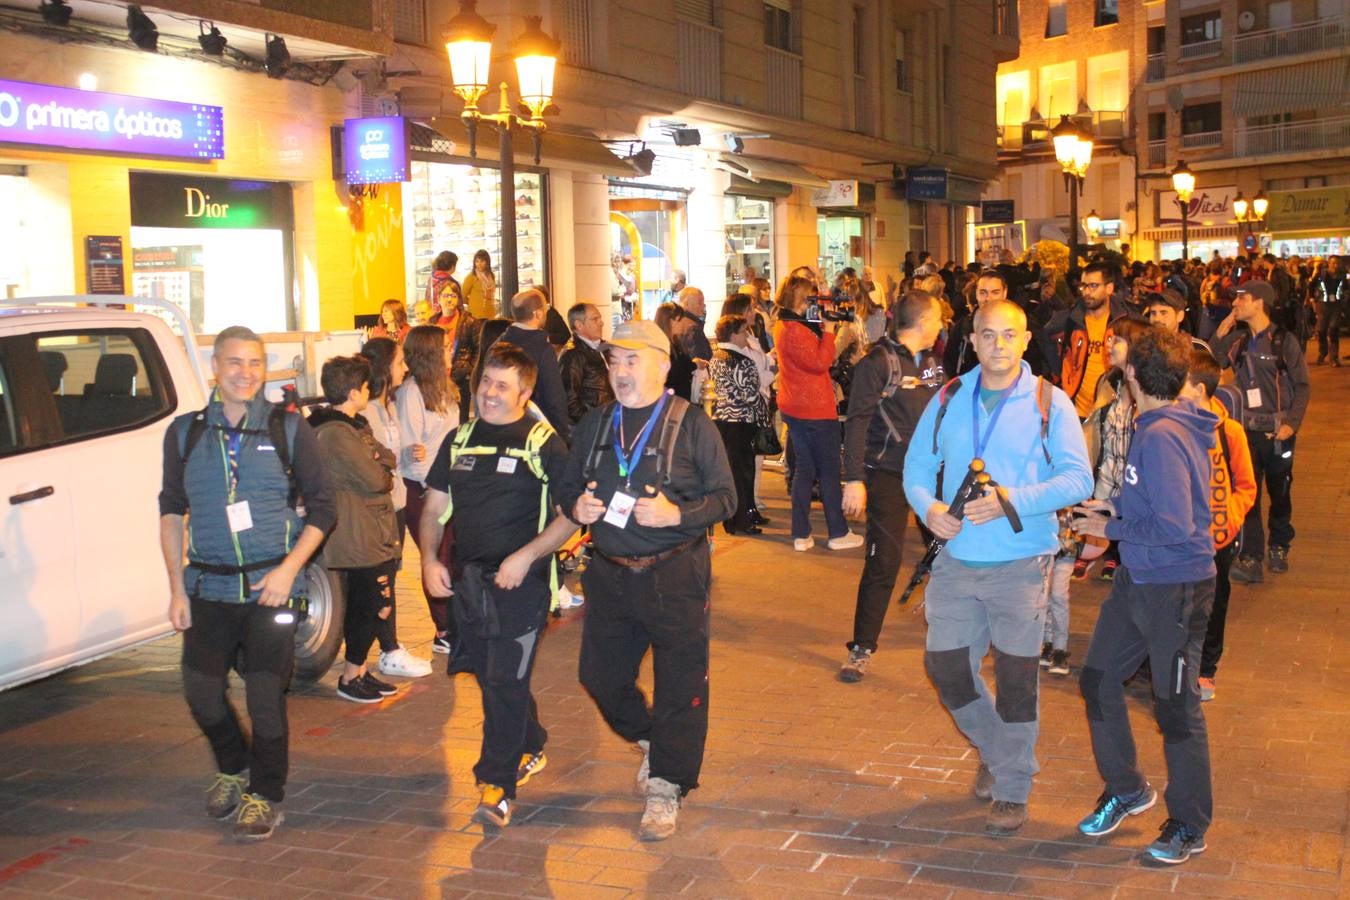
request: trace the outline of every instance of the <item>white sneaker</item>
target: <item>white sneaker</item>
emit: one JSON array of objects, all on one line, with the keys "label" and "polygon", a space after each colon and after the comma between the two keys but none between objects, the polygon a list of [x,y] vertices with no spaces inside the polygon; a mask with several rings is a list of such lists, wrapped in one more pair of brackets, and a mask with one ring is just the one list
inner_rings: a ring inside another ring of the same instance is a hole
[{"label": "white sneaker", "polygon": [[652,778],[649,783],[646,799],[646,804],[639,830],[639,840],[646,842],[660,841],[671,837],[676,831],[678,813],[680,805],[680,786],[660,778]]},{"label": "white sneaker", "polygon": [[794,538],[793,545],[795,551],[803,552],[811,550],[815,546],[814,538],[809,536],[805,538]]},{"label": "white sneaker", "polygon": [[555,595],[559,609],[568,609],[578,607],[584,604],[585,599],[583,594],[573,592],[564,585],[560,585]]},{"label": "white sneaker", "polygon": [[379,660],[379,670],[382,674],[401,677],[420,678],[431,674],[432,668],[430,662],[414,656],[401,646],[395,650],[381,653]]},{"label": "white sneaker", "polygon": [[844,535],[837,538],[832,538],[828,540],[827,545],[829,549],[834,551],[852,549],[862,546],[865,542],[864,536],[850,531]]},{"label": "white sneaker", "polygon": [[642,759],[634,781],[638,794],[644,796],[648,793],[650,766],[650,741],[645,739],[637,741],[637,748],[642,752]]}]

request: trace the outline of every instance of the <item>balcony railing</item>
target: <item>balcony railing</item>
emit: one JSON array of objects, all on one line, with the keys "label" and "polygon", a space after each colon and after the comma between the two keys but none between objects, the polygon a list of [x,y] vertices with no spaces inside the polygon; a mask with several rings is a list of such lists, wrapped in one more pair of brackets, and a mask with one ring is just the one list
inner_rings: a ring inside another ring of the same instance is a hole
[{"label": "balcony railing", "polygon": [[1157,141],[1149,141],[1147,145],[1147,164],[1149,169],[1157,169],[1164,168],[1166,164],[1166,140],[1159,140]]},{"label": "balcony railing", "polygon": [[679,18],[676,24],[677,57],[679,61],[679,88],[682,93],[721,102],[722,96],[722,31],[718,28]]},{"label": "balcony railing", "polygon": [[994,9],[994,33],[998,35],[1012,36],[1016,37],[1019,33],[1018,20],[1018,9],[1016,0],[995,0]]},{"label": "balcony railing", "polygon": [[1209,132],[1200,132],[1182,135],[1181,142],[1182,148],[1186,150],[1203,149],[1220,147],[1222,143],[1223,131],[1211,131]]},{"label": "balcony railing", "polygon": [[1121,138],[1126,134],[1128,120],[1124,111],[1106,110],[1099,110],[1091,113],[1090,120],[1085,116],[1074,116],[1075,120],[1084,125],[1088,125],[1097,139],[1116,139]]},{"label": "balcony railing", "polygon": [[1222,49],[1222,41],[1218,39],[1184,44],[1180,48],[1180,59],[1185,60],[1190,60],[1218,56]]},{"label": "balcony railing", "polygon": [[1342,17],[1330,17],[1279,29],[1269,29],[1236,36],[1233,43],[1233,62],[1240,63],[1274,57],[1296,55],[1341,48],[1346,45],[1346,20]]},{"label": "balcony railing", "polygon": [[1248,156],[1328,150],[1350,150],[1350,115],[1309,121],[1244,128],[1238,131],[1235,151],[1238,156]]},{"label": "balcony railing", "polygon": [[1150,82],[1160,81],[1166,78],[1165,54],[1151,54],[1147,57],[1146,80]]},{"label": "balcony railing", "polygon": [[802,115],[802,58],[798,55],[766,45],[763,49],[765,57],[765,110],[770,114],[799,120]]}]

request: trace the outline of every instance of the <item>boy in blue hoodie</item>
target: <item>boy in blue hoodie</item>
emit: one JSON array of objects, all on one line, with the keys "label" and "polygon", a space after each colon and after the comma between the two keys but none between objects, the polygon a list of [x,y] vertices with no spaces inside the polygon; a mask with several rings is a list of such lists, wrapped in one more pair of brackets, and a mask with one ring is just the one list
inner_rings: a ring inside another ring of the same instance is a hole
[{"label": "boy in blue hoodie", "polygon": [[1122,684],[1146,658],[1151,663],[1155,718],[1163,736],[1168,779],[1165,795],[1168,817],[1146,855],[1160,863],[1177,864],[1206,849],[1204,836],[1212,817],[1211,773],[1206,726],[1197,681],[1202,647],[1215,588],[1214,544],[1210,531],[1208,447],[1212,444],[1217,416],[1177,397],[1186,381],[1190,352],[1188,338],[1154,327],[1131,344],[1124,375],[1139,409],[1120,494],[1116,500],[1090,500],[1077,508],[1079,532],[1119,541],[1122,565],[1098,618],[1080,679],[1097,767],[1106,785],[1094,811],[1078,824],[1082,833],[1097,837],[1114,831],[1127,816],[1140,814],[1154,805],[1158,795],[1139,770]]},{"label": "boy in blue hoodie", "polygon": [[[1034,375],[1022,356],[1030,339],[1025,313],[1011,301],[986,301],[975,314],[973,335],[979,366],[948,385],[925,407],[905,456],[903,484],[908,501],[934,534],[949,541],[934,563],[924,600],[927,624],[925,668],[956,724],[979,751],[981,763],[973,792],[977,799],[991,801],[985,832],[997,836],[1014,834],[1026,821],[1028,797],[1038,766],[1034,751],[1038,733],[1038,664],[1047,604],[1046,581],[1059,546],[1057,511],[1091,495],[1092,477],[1082,430],[1069,397]],[[978,457],[1000,488],[966,504],[960,519],[947,512],[972,459]],[[983,659],[992,647],[996,699],[980,674]],[[1006,510],[1011,509],[1021,521],[1014,529]],[[936,489],[939,467],[943,472],[941,492]]]}]

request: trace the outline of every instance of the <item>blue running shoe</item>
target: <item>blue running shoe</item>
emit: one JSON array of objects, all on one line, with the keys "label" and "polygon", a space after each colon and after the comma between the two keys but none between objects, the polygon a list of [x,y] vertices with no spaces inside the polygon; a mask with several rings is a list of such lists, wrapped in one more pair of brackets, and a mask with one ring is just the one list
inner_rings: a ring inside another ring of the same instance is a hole
[{"label": "blue running shoe", "polygon": [[1207,848],[1204,837],[1186,824],[1176,819],[1168,818],[1163,824],[1159,837],[1146,848],[1146,853],[1152,860],[1171,865],[1183,864],[1194,854],[1204,852]]},{"label": "blue running shoe", "polygon": [[1134,793],[1122,796],[1112,795],[1109,791],[1103,792],[1093,813],[1079,823],[1078,828],[1084,834],[1090,836],[1103,836],[1116,830],[1126,816],[1137,815],[1153,807],[1157,799],[1157,793],[1147,782],[1143,788]]}]

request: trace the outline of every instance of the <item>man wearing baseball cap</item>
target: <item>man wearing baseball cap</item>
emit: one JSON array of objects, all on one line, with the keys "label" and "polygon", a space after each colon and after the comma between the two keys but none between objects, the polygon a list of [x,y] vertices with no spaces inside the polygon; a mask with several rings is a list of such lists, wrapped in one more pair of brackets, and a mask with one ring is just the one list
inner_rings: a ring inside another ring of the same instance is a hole
[{"label": "man wearing baseball cap", "polygon": [[[1186,318],[1187,306],[1186,300],[1176,291],[1169,287],[1162,290],[1146,294],[1143,299],[1144,306],[1143,311],[1144,318],[1151,324],[1175,333],[1180,333]],[[1212,351],[1207,343],[1194,336],[1189,336],[1193,349],[1200,349],[1212,355]]]},{"label": "man wearing baseball cap", "polygon": [[[579,667],[580,679],[612,729],[643,752],[636,785],[647,801],[638,836],[645,841],[663,840],[674,834],[681,798],[698,785],[708,725],[710,551],[707,528],[732,516],[738,498],[722,440],[711,419],[698,407],[664,389],[671,343],[654,321],[634,320],[617,325],[607,347],[609,374],[616,401],[589,411],[574,428],[572,449],[557,497],[564,511],[578,524],[590,526],[594,558],[582,577],[587,603]],[[650,707],[636,683],[640,664],[649,649],[653,652],[655,688]]]},{"label": "man wearing baseball cap", "polygon": [[1302,345],[1297,336],[1272,324],[1270,317],[1277,296],[1270,283],[1252,279],[1236,287],[1232,313],[1217,327],[1213,351],[1221,366],[1233,369],[1235,387],[1220,392],[1227,395],[1230,414],[1241,422],[1246,432],[1257,486],[1257,498],[1243,525],[1241,555],[1231,571],[1231,580],[1244,583],[1261,583],[1266,536],[1260,515],[1262,483],[1269,496],[1269,568],[1272,573],[1288,572],[1288,554],[1293,538],[1291,488],[1296,435],[1309,404],[1309,375]]}]

